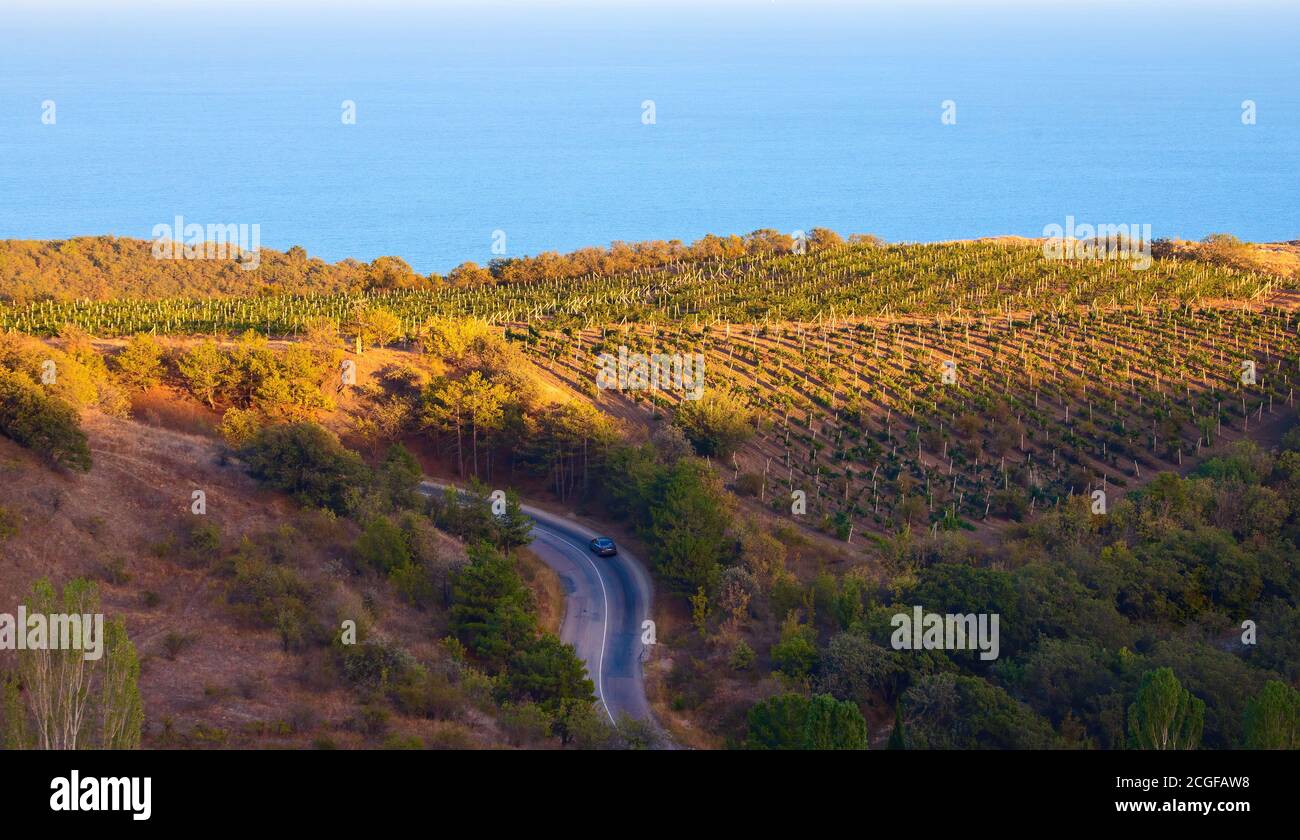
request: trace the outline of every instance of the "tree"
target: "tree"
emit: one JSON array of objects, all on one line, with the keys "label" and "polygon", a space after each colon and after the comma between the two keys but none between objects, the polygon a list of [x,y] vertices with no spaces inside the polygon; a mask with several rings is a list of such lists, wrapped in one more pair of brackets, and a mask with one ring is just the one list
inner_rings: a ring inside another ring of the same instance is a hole
[{"label": "tree", "polygon": [[533,638],[536,632],[536,621],[532,596],[511,561],[489,546],[480,543],[470,548],[470,563],[455,576],[452,588],[451,628],[457,639],[495,671],[504,668],[511,656]]},{"label": "tree", "polygon": [[656,461],[653,449],[649,445],[635,446],[618,445],[614,447],[606,459],[605,466],[599,477],[599,493],[605,505],[612,515],[638,523],[651,523],[651,507],[656,501],[655,490],[662,473],[660,466]]},{"label": "tree", "polygon": [[1137,748],[1150,750],[1195,749],[1199,744],[1204,723],[1205,703],[1183,688],[1171,668],[1166,667],[1145,673],[1140,682],[1135,702],[1129,706],[1128,717],[1130,737]]},{"label": "tree", "polygon": [[796,693],[787,693],[756,703],[748,712],[748,729],[745,743],[748,749],[798,749],[802,744],[808,699]]},{"label": "tree", "polygon": [[1203,238],[1196,249],[1197,255],[1209,262],[1232,267],[1251,268],[1250,249],[1234,235],[1225,233],[1212,233]]},{"label": "tree", "polygon": [[480,432],[490,433],[500,428],[503,415],[503,406],[509,398],[509,391],[504,384],[489,381],[479,371],[473,371],[461,382],[463,403],[471,428],[473,475],[478,476],[478,453]]},{"label": "tree", "polygon": [[471,287],[492,284],[494,279],[491,273],[474,262],[468,261],[455,267],[447,276],[448,282],[457,287]]},{"label": "tree", "polygon": [[3,721],[3,729],[0,733],[0,744],[6,749],[14,750],[30,748],[32,740],[28,724],[27,713],[20,688],[20,677],[11,671],[0,674],[0,717]]},{"label": "tree", "polygon": [[433,514],[436,523],[443,529],[456,535],[469,544],[481,542],[495,544],[498,540],[498,522],[492,511],[492,503],[487,485],[472,477],[465,491],[461,492],[451,487],[445,489],[441,500],[435,500]]},{"label": "tree", "polygon": [[864,750],[868,748],[868,736],[866,722],[857,706],[850,702],[837,700],[829,695],[821,694],[811,698],[806,712],[802,748],[817,750]]},{"label": "tree", "polygon": [[652,433],[650,440],[660,463],[671,464],[693,454],[693,447],[680,426],[672,424],[664,424],[657,427]]},{"label": "tree", "polygon": [[418,490],[423,474],[419,462],[409,450],[400,444],[394,444],[387,450],[378,473],[378,479],[391,509],[396,510],[416,508],[419,499]]},{"label": "tree", "polygon": [[355,339],[359,352],[370,346],[383,347],[393,342],[402,333],[402,321],[390,311],[358,302],[353,309],[351,317],[346,326],[347,334]]},{"label": "tree", "polygon": [[144,715],[138,683],[140,672],[139,660],[134,646],[128,638],[124,620],[115,617],[105,625],[104,654],[102,661],[100,710],[101,728],[100,747],[104,749],[139,749]]},{"label": "tree", "polygon": [[1245,746],[1250,749],[1300,749],[1300,692],[1280,681],[1268,681],[1258,696],[1248,701],[1244,716]]},{"label": "tree", "polygon": [[216,344],[210,341],[204,341],[182,354],[177,361],[178,371],[195,397],[207,403],[209,407],[215,409],[215,398],[226,377],[227,360]]},{"label": "tree", "polygon": [[370,481],[369,471],[358,455],[346,449],[332,432],[310,421],[271,426],[262,429],[240,451],[251,475],[271,487],[294,495],[302,504],[323,507],[344,515],[356,505],[356,496]]},{"label": "tree", "polygon": [[370,308],[364,313],[365,328],[377,347],[387,346],[397,339],[402,333],[402,321],[390,311],[380,308]]},{"label": "tree", "polygon": [[688,598],[691,605],[692,621],[701,638],[705,638],[707,634],[708,621],[712,611],[709,596],[702,585],[695,593]]},{"label": "tree", "polygon": [[733,453],[753,435],[753,427],[748,411],[733,398],[712,390],[699,399],[682,401],[677,408],[673,423],[681,428],[694,447],[700,456],[725,457]]},{"label": "tree", "polygon": [[504,513],[496,518],[497,543],[508,557],[515,547],[527,545],[532,541],[533,520],[529,515],[523,512],[518,492],[512,488],[506,491],[506,505]]},{"label": "tree", "polygon": [[620,748],[631,750],[652,750],[659,749],[663,744],[664,739],[662,734],[652,721],[635,718],[625,712],[620,714],[615,727]]},{"label": "tree", "polygon": [[516,651],[511,658],[504,680],[504,692],[514,700],[535,703],[553,717],[555,731],[567,745],[570,735],[564,713],[576,703],[589,706],[596,701],[594,684],[587,674],[585,665],[571,645],[564,643],[553,634],[547,633]]},{"label": "tree", "polygon": [[834,231],[826,228],[816,227],[810,230],[808,234],[808,251],[816,251],[841,245],[845,242],[840,235]]},{"label": "tree", "polygon": [[422,276],[415,273],[403,259],[393,256],[381,256],[376,258],[369,264],[366,279],[367,287],[371,289],[400,289],[419,288],[424,282]]},{"label": "tree", "polygon": [[[22,692],[11,682],[5,691],[6,740],[13,746],[46,749],[133,749],[139,746],[143,714],[138,686],[139,662],[120,617],[96,627],[47,624],[47,637],[43,645],[18,652],[18,678]],[[25,605],[29,615],[58,615],[85,620],[100,614],[99,591],[94,584],[81,578],[70,581],[59,591],[46,579],[37,580]],[[86,659],[86,644],[100,631],[101,654],[98,659]]]},{"label": "tree", "polygon": [[218,428],[223,438],[229,446],[237,449],[242,448],[254,439],[259,431],[263,428],[264,420],[260,412],[255,409],[243,409],[231,406],[224,412]]},{"label": "tree", "polygon": [[[28,648],[19,663],[19,672],[35,726],[36,746],[40,749],[75,749],[86,744],[82,740],[82,730],[91,717],[91,665],[79,647],[66,647],[49,643],[36,649]],[[61,613],[71,616],[91,615],[98,611],[98,592],[94,585],[84,580],[74,580],[64,586],[61,595],[47,580],[41,579],[34,584],[26,605],[29,614],[51,615]]]},{"label": "tree", "polygon": [[589,750],[609,748],[617,743],[618,734],[609,720],[606,712],[600,704],[582,699],[565,699],[560,702],[558,711],[552,725],[552,732],[560,737],[562,745],[567,746],[571,744],[580,749]]},{"label": "tree", "polygon": [[[579,475],[583,494],[588,490],[589,468],[597,454],[603,452],[618,436],[610,419],[589,404],[578,402],[550,404],[527,419],[524,433],[526,446],[524,456],[534,471],[551,476],[556,495],[561,499],[568,499],[578,485]],[[616,479],[605,475],[604,487],[608,488]]]},{"label": "tree", "polygon": [[866,750],[868,746],[866,722],[855,704],[837,700],[829,695],[817,695],[811,698],[795,693],[788,693],[761,701],[753,706],[748,713],[748,728],[745,744],[748,749],[794,750]]},{"label": "tree", "polygon": [[434,316],[426,320],[421,330],[421,345],[426,353],[454,362],[459,360],[472,351],[481,351],[487,346],[500,340],[487,322],[475,319],[455,319]]},{"label": "tree", "polygon": [[464,425],[467,421],[468,406],[465,388],[459,381],[446,377],[440,377],[426,389],[423,399],[423,419],[426,426],[436,431],[445,433],[455,431],[456,438],[457,474],[464,476],[463,438]]},{"label": "tree", "polygon": [[903,694],[899,705],[906,730],[908,746],[923,749],[1043,749],[1058,746],[1059,740],[1049,722],[1012,697],[1002,688],[978,677],[949,673],[931,673],[919,677]]},{"label": "tree", "polygon": [[736,565],[728,567],[722,572],[718,589],[717,602],[724,616],[724,627],[732,631],[739,630],[749,622],[751,605],[754,596],[760,592],[759,583],[750,571],[743,566]]},{"label": "tree", "polygon": [[[322,385],[328,372],[333,369],[335,361],[334,354],[303,344],[295,343],[286,348],[279,356],[274,358],[274,372],[257,394],[256,401],[267,409],[289,416],[299,417],[310,416],[311,410],[332,408],[333,402],[322,392]],[[263,393],[272,382],[277,382],[279,392],[273,400],[270,394]]]},{"label": "tree", "polygon": [[866,704],[876,695],[888,702],[895,700],[905,684],[907,673],[895,652],[877,645],[863,632],[845,632],[832,637],[822,657],[818,684],[820,689],[840,699]]},{"label": "tree", "polygon": [[131,338],[125,348],[114,357],[114,363],[119,376],[128,387],[138,390],[144,390],[157,383],[162,374],[162,350],[151,336],[144,334],[137,334]]},{"label": "tree", "polygon": [[750,521],[740,530],[739,539],[741,558],[745,567],[750,570],[756,580],[769,582],[785,570],[786,550],[784,544],[761,528],[757,522]]},{"label": "tree", "polygon": [[541,741],[551,733],[553,722],[550,715],[537,704],[527,703],[502,705],[498,720],[510,743],[517,747],[530,745]]},{"label": "tree", "polygon": [[325,316],[317,316],[308,320],[304,326],[303,333],[305,340],[313,346],[322,349],[328,349],[333,348],[337,345],[339,336],[339,323],[337,319]]},{"label": "tree", "polygon": [[729,510],[715,477],[704,464],[693,460],[683,460],[672,466],[661,480],[655,492],[658,502],[652,506],[649,531],[651,556],[658,574],[677,592],[691,592],[701,587],[711,590],[716,582],[728,546],[727,529],[730,524]]}]

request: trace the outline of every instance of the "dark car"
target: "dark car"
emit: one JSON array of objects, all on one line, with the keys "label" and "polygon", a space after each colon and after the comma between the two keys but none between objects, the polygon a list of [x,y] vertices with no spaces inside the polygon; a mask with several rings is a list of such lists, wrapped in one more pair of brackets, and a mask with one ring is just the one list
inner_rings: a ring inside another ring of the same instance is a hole
[{"label": "dark car", "polygon": [[592,551],[599,556],[612,556],[617,554],[617,548],[613,540],[606,537],[598,537],[591,540],[589,545]]}]

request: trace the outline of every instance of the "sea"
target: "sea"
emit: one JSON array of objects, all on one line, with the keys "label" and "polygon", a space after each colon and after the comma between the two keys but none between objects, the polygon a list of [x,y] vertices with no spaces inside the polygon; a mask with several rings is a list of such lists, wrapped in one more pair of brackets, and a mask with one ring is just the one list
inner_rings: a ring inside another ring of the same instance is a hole
[{"label": "sea", "polygon": [[432,3],[342,0],[194,0],[185,4],[144,0],[0,0],[0,238],[43,239],[105,234],[150,238],[180,215],[186,223],[258,225],[262,247],[300,247],[329,261],[399,256],[421,273],[445,272],[460,263],[629,241],[825,227],[897,241],[931,241],[1002,235],[1040,236],[1049,224],[1148,224],[1154,237],[1199,238],[1218,231],[1257,241],[1300,240],[1300,1],[1134,2],[797,2],[789,0]]}]

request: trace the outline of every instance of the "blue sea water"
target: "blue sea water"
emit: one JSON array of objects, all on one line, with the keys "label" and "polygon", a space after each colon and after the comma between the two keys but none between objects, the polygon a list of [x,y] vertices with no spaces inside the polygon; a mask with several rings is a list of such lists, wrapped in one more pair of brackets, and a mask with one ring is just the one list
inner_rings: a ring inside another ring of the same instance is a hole
[{"label": "blue sea water", "polygon": [[[329,260],[398,255],[422,273],[492,259],[493,232],[503,231],[509,256],[641,239],[684,239],[770,227],[788,232],[818,226],[900,240],[936,240],[1000,234],[1040,235],[1045,225],[1067,222],[1151,224],[1152,235],[1191,238],[1222,230],[1253,240],[1300,239],[1300,5],[1294,2],[910,3],[679,2],[631,4],[512,3],[450,7],[389,3],[121,3],[5,0],[0,12],[0,238],[60,238],[91,233],[147,237],[180,214],[189,222],[259,224],[263,247],[301,246]],[[1256,102],[1257,123],[1242,124],[1242,101]],[[356,125],[341,121],[343,100],[356,102]],[[55,102],[56,124],[41,123],[44,101]],[[956,124],[940,120],[945,100],[956,103]],[[654,101],[655,123],[643,124],[644,101]]]}]

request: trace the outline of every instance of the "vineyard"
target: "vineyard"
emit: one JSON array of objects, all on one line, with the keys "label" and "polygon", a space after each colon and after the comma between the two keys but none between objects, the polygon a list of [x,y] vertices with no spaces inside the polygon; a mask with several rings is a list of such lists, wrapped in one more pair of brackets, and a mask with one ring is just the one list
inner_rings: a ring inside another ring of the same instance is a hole
[{"label": "vineyard", "polygon": [[40,301],[20,306],[0,306],[0,329],[52,336],[65,324],[74,324],[98,336],[116,336],[147,332],[170,334],[229,334],[249,330],[290,337],[321,317],[346,321],[359,305],[387,309],[401,320],[402,330],[413,338],[430,317],[472,317],[495,324],[526,323],[558,329],[630,323],[675,324],[687,327],[721,323],[772,323],[918,315],[955,317],[992,313],[1068,313],[1079,307],[1113,308],[1259,299],[1274,289],[1276,276],[1187,260],[1157,259],[1147,271],[1133,271],[1127,262],[1100,260],[1062,261],[1044,259],[1040,245],[1022,242],[978,241],[945,244],[901,245],[846,244],[808,253],[687,262],[659,269],[569,280],[348,294],[320,294],[192,299],[85,301]]},{"label": "vineyard", "polygon": [[805,492],[811,520],[841,539],[910,525],[938,529],[970,528],[986,519],[1019,519],[1096,489],[1119,491],[1156,472],[1192,463],[1219,440],[1248,436],[1293,403],[1298,367],[1296,313],[1262,303],[1279,282],[1272,276],[1189,260],[1158,259],[1144,272],[1117,261],[1052,261],[1032,242],[984,241],[935,245],[841,245],[810,253],[707,262],[572,281],[348,295],[300,295],[225,299],[40,303],[0,310],[0,328],[48,336],[72,323],[99,337],[140,333],[228,335],[248,331],[293,338],[324,317],[346,326],[361,311],[383,310],[398,318],[394,338],[419,339],[432,318],[476,318],[489,322],[568,389],[616,412],[644,420],[671,413],[681,394],[670,390],[612,393],[594,387],[599,354],[620,352],[704,354],[708,400],[722,399],[753,428],[748,440],[719,464],[737,491],[786,514],[794,491]]},{"label": "vineyard", "polygon": [[[704,327],[638,327],[549,335],[529,344],[535,358],[572,387],[590,391],[596,352],[705,353],[709,392],[724,392],[749,409],[755,437],[725,465],[738,487],[787,514],[794,490],[803,490],[824,526],[846,539],[850,533],[928,522],[934,528],[953,528],[991,516],[1018,518],[1095,489],[1119,489],[1156,471],[1181,467],[1226,436],[1232,439],[1249,434],[1293,404],[1298,367],[1296,315],[1280,310],[1165,308],[959,319]],[[600,400],[632,399],[654,414],[680,399],[680,391],[601,392]],[[1255,362],[1254,384],[1243,383],[1243,361]],[[944,383],[945,362],[953,362],[953,383]]]}]

